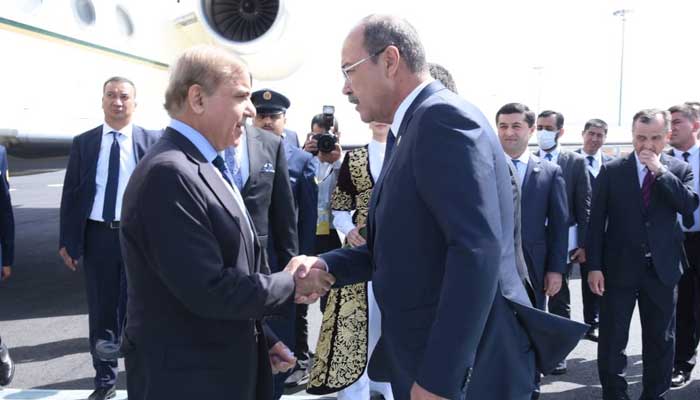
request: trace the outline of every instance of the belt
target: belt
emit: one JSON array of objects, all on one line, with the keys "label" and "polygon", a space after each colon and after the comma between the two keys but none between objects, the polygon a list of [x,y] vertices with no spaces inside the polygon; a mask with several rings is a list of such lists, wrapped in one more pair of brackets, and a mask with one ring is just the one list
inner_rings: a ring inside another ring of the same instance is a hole
[{"label": "belt", "polygon": [[88,219],[88,223],[96,225],[109,229],[116,230],[120,229],[120,221],[110,221],[112,222],[99,221]]}]

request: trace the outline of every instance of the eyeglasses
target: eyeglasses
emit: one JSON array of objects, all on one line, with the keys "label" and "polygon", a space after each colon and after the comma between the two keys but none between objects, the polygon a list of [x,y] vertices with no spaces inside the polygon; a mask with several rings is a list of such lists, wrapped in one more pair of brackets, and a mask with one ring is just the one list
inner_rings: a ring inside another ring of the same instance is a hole
[{"label": "eyeglasses", "polygon": [[350,65],[345,67],[341,68],[341,70],[346,81],[350,81],[351,79],[349,75],[350,71],[368,60],[379,55],[386,50],[390,46],[394,44],[388,44],[376,52]]}]

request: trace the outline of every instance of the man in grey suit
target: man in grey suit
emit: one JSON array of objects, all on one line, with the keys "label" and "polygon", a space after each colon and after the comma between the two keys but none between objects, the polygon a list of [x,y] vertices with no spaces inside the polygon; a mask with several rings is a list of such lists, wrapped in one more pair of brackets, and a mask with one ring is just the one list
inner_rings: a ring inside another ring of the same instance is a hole
[{"label": "man in grey suit", "polygon": [[239,190],[219,153],[240,138],[246,118],[256,115],[250,99],[250,76],[243,62],[225,50],[211,46],[199,46],[186,51],[174,64],[164,104],[172,119],[162,138],[135,169],[124,195],[121,241],[129,282],[128,317],[123,347],[127,372],[128,395],[131,400],[191,399],[195,398],[272,399],[272,372],[286,370],[294,364],[294,357],[261,320],[294,296],[316,298],[327,291],[334,280],[327,274],[314,270],[310,278],[295,282],[292,267],[270,275],[264,273],[261,246]]},{"label": "man in grey suit", "polygon": [[[614,158],[601,151],[607,137],[608,126],[606,122],[600,119],[590,119],[584,126],[582,133],[583,147],[575,151],[585,158],[592,190],[594,190],[596,181],[602,166]],[[600,297],[592,293],[587,284],[581,284],[584,322],[590,326],[589,330],[586,335],[587,340],[598,342],[599,312]],[[581,277],[582,282],[586,282],[588,272],[587,263],[580,263]]]},{"label": "man in grey suit", "polygon": [[[537,119],[537,138],[540,149],[538,153],[539,157],[557,164],[561,167],[566,187],[568,206],[568,254],[566,258],[567,268],[564,275],[560,292],[551,298],[548,304],[549,312],[570,319],[571,315],[570,303],[569,277],[573,263],[584,263],[586,259],[584,246],[590,211],[591,189],[585,159],[577,153],[560,148],[558,142],[564,133],[564,116],[559,112],[548,110],[540,113]],[[552,374],[557,375],[566,373],[566,360],[563,360]]]}]

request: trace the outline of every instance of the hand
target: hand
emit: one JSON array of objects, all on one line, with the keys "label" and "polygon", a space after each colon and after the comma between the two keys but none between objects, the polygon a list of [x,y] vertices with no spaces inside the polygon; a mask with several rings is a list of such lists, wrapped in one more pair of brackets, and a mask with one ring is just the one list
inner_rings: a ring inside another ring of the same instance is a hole
[{"label": "hand", "polygon": [[360,235],[359,231],[361,227],[358,226],[347,233],[346,237],[348,242],[354,247],[362,246],[362,245],[366,244],[366,240]]},{"label": "hand", "polygon": [[547,272],[545,276],[544,283],[544,291],[547,296],[551,297],[557,294],[561,288],[562,280],[562,274],[557,272]]},{"label": "hand", "polygon": [[11,274],[11,266],[3,266],[0,275],[0,280],[6,280],[10,278]]},{"label": "hand", "polygon": [[414,382],[410,392],[410,400],[448,400],[445,398],[441,397],[429,392],[425,389],[420,386],[417,382]]},{"label": "hand", "polygon": [[308,133],[306,141],[303,146],[303,150],[304,150],[310,153],[315,154],[318,152],[317,142],[314,138],[313,140],[314,133]]},{"label": "hand", "polygon": [[639,161],[649,169],[653,174],[658,174],[659,170],[661,167],[660,156],[652,151],[648,150],[642,150],[639,154]]},{"label": "hand", "polygon": [[331,274],[327,272],[328,268],[326,264],[321,258],[302,256],[293,257],[285,268],[285,270],[294,276],[295,284],[295,302],[299,303],[310,304],[314,302],[327,293],[331,286],[335,283],[335,279]]},{"label": "hand", "polygon": [[320,152],[318,154],[319,160],[323,162],[329,163],[333,163],[340,159],[342,151],[342,149],[339,143],[336,143],[335,146],[334,150],[328,153]]},{"label": "hand", "polygon": [[66,266],[73,271],[77,271],[76,270],[78,263],[77,259],[72,258],[68,253],[65,247],[61,247],[59,251],[59,254],[62,258]]},{"label": "hand", "polygon": [[286,372],[295,366],[297,360],[294,355],[289,349],[282,341],[278,341],[268,352],[273,375],[282,372]]},{"label": "hand", "polygon": [[584,248],[578,248],[571,254],[570,259],[570,261],[574,263],[579,263],[579,264],[587,262],[586,261],[586,253]]},{"label": "hand", "polygon": [[587,279],[589,287],[594,294],[601,296],[603,296],[605,289],[604,287],[605,285],[604,275],[603,275],[602,271],[589,271],[588,274]]}]

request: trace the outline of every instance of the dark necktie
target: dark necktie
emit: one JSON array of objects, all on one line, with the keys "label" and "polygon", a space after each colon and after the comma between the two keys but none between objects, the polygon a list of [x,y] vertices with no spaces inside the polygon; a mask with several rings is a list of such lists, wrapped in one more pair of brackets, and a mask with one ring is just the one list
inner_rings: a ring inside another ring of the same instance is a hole
[{"label": "dark necktie", "polygon": [[230,174],[226,166],[224,161],[218,154],[212,162],[213,165],[220,171],[222,176],[229,185],[233,188],[232,178],[231,180]]},{"label": "dark necktie", "polygon": [[[692,214],[690,215],[685,215],[682,217],[683,225],[686,229],[691,229],[694,224],[694,215]],[[689,158],[690,154],[689,152],[685,152],[681,154],[683,158],[686,163],[689,163]]]},{"label": "dark necktie", "polygon": [[518,166],[520,161],[517,159],[511,159],[512,162],[517,172],[518,169]]},{"label": "dark necktie", "polygon": [[586,157],[588,161],[590,167],[593,167],[594,157],[589,155],[589,156]]},{"label": "dark necktie", "polygon": [[113,132],[115,131],[109,133],[113,135],[113,142],[110,149],[108,168],[108,174],[104,200],[102,217],[105,222],[111,222],[115,220],[115,215],[119,177],[120,155],[120,147],[117,138],[120,132]]},{"label": "dark necktie", "polygon": [[689,158],[690,154],[689,152],[684,152],[682,155],[685,162],[687,163],[689,162]]},{"label": "dark necktie", "polygon": [[654,181],[654,177],[650,170],[647,169],[647,172],[644,178],[641,189],[644,207],[647,208],[649,207],[651,196],[651,191]]},{"label": "dark necktie", "polygon": [[396,138],[391,129],[390,129],[388,133],[386,146],[385,153],[384,164],[382,165],[386,165],[390,159],[393,150],[395,145],[396,139]]},{"label": "dark necktie", "polygon": [[551,162],[553,157],[551,153],[547,153],[546,152],[545,157],[546,160]]}]

